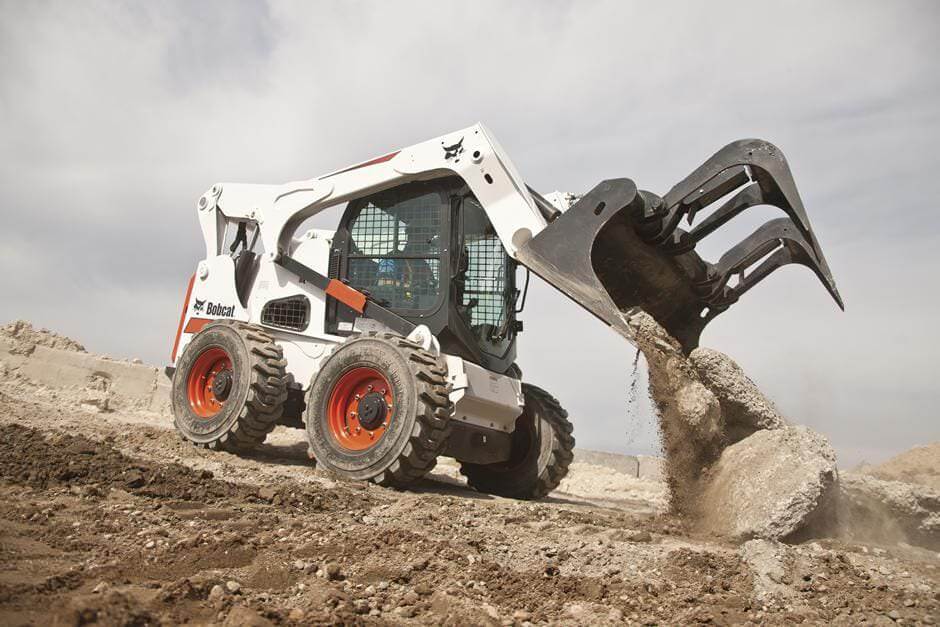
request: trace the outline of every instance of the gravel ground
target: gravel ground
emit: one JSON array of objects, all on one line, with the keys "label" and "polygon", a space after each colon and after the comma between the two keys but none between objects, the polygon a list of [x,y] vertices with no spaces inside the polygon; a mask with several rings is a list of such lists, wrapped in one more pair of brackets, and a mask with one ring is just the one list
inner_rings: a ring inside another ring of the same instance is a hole
[{"label": "gravel ground", "polygon": [[281,429],[250,459],[193,448],[177,439],[168,416],[143,413],[96,412],[76,407],[69,392],[45,390],[10,380],[0,386],[0,624],[220,624],[224,625],[379,624],[488,624],[753,623],[933,624],[940,613],[940,555],[902,544],[880,546],[823,539],[794,546],[755,540],[742,546],[695,533],[665,510],[665,486],[589,464],[575,464],[571,475],[550,498],[533,504],[483,496],[463,486],[454,464],[443,462],[430,478],[408,492],[334,481],[309,465],[301,432]]}]

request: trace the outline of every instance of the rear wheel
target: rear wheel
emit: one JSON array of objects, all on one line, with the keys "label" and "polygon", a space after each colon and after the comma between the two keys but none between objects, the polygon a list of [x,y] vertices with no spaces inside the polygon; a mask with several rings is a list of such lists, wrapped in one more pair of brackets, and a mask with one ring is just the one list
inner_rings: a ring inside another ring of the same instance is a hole
[{"label": "rear wheel", "polygon": [[286,363],[281,349],[261,327],[236,321],[218,321],[208,325],[192,339],[178,361],[173,380],[172,396],[175,426],[182,436],[195,444],[217,450],[244,452],[250,450],[262,442],[280,418],[287,395]]},{"label": "rear wheel", "polygon": [[523,384],[525,406],[522,414],[517,420],[512,442],[511,455],[509,461],[486,465],[461,463],[461,472],[465,475],[470,486],[481,492],[517,499],[537,499],[543,497],[556,488],[567,474],[573,455],[575,440],[572,435],[573,429],[566,412],[554,397],[540,388],[529,384]]},{"label": "rear wheel", "polygon": [[307,402],[306,425],[311,452],[320,466],[346,478],[371,481],[386,486],[401,486],[420,478],[433,468],[450,432],[451,403],[449,399],[445,364],[443,360],[403,337],[392,334],[358,336],[340,346],[324,363],[311,385]]}]

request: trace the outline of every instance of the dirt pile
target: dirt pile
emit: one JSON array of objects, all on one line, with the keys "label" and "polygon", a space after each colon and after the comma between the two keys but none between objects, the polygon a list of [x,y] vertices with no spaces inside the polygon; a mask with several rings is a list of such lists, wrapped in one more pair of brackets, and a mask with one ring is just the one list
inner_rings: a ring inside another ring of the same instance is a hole
[{"label": "dirt pile", "polygon": [[898,455],[879,465],[865,469],[863,474],[868,474],[883,480],[900,481],[927,486],[940,491],[940,441],[923,446],[918,446]]},{"label": "dirt pile", "polygon": [[10,351],[18,354],[27,355],[31,354],[37,345],[68,351],[81,352],[86,352],[84,346],[69,338],[43,328],[39,329],[34,328],[31,323],[23,320],[17,320],[0,327],[0,337],[9,340],[15,347]]},{"label": "dirt pile", "polygon": [[832,534],[849,539],[890,544],[901,542],[926,547],[940,552],[940,490],[911,483],[879,479],[875,477],[844,472],[840,478],[841,488],[838,515]]},{"label": "dirt pile", "polygon": [[834,453],[825,437],[804,428],[791,428],[734,361],[717,351],[699,347],[687,356],[673,338],[649,316],[642,313],[629,318],[639,347],[646,357],[650,374],[650,393],[659,415],[673,509],[711,531],[737,539],[761,538],[778,539],[794,535],[812,523],[816,512],[834,500],[837,482]]}]

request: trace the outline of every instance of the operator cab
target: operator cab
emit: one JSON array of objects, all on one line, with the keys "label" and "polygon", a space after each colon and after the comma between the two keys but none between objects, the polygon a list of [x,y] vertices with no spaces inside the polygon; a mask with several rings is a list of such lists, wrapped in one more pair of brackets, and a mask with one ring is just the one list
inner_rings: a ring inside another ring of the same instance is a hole
[{"label": "operator cab", "polygon": [[[516,287],[516,263],[509,257],[480,203],[459,176],[410,183],[350,202],[336,231],[330,265],[330,278],[341,279],[415,325],[424,324],[439,338],[443,352],[456,355],[499,373],[505,373],[515,360],[515,338],[522,326],[516,319],[516,304],[520,294]],[[368,322],[335,300],[327,308],[327,331],[339,335],[349,335],[355,330],[368,330]]]}]

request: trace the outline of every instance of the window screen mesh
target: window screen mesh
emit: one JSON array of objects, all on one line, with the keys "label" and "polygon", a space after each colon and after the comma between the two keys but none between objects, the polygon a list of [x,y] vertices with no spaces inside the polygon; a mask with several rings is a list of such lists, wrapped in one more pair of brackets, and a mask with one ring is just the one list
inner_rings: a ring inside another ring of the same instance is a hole
[{"label": "window screen mesh", "polygon": [[402,254],[438,256],[439,251],[441,216],[441,198],[439,194],[432,193],[382,206],[369,202],[363,207],[352,226],[351,230],[352,246],[351,253],[367,256],[378,256]]},{"label": "window screen mesh", "polygon": [[305,330],[309,321],[310,304],[308,299],[303,295],[270,301],[265,304],[262,310],[261,320],[264,325],[299,331]]},{"label": "window screen mesh", "polygon": [[469,309],[471,326],[486,324],[498,327],[502,325],[506,313],[506,256],[499,238],[492,235],[466,241],[466,248],[468,256],[468,265],[464,290],[463,305],[469,305],[476,299],[476,305]]},{"label": "window screen mesh", "polygon": [[425,310],[435,306],[440,292],[440,246],[443,211],[446,202],[440,193],[436,192],[410,197],[403,195],[408,191],[397,190],[381,194],[366,202],[350,226],[350,245],[346,278],[353,287],[365,290],[392,309],[409,310]]},{"label": "window screen mesh", "polygon": [[348,279],[351,284],[360,289],[366,289],[375,299],[386,302],[388,307],[395,309],[411,309],[418,310],[429,309],[436,303],[439,291],[440,260],[435,259],[373,258],[354,258],[349,261]]}]

